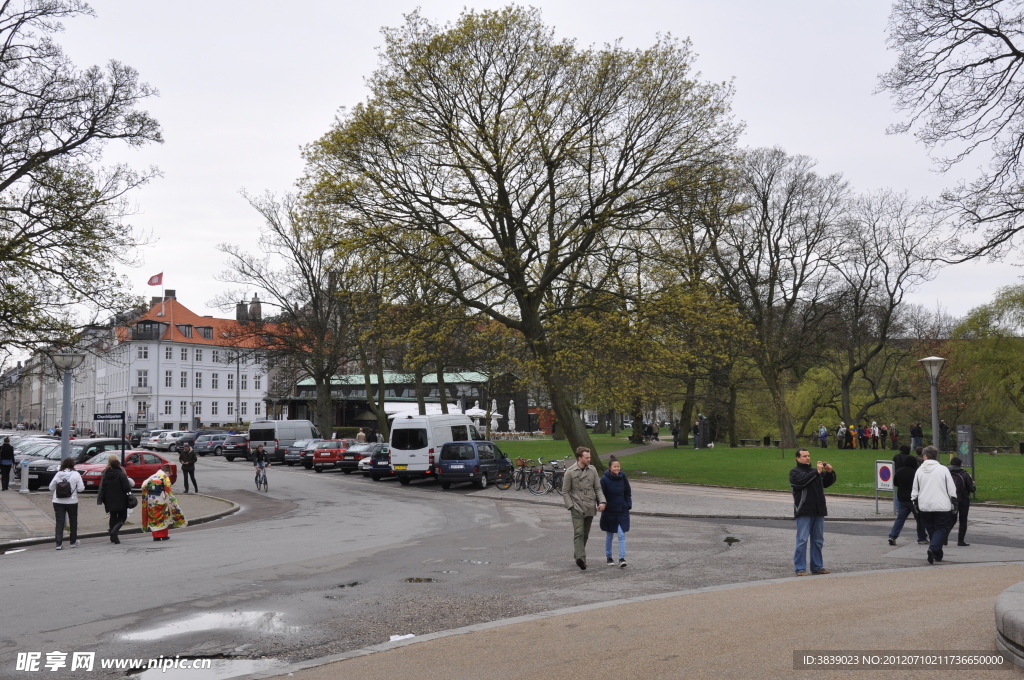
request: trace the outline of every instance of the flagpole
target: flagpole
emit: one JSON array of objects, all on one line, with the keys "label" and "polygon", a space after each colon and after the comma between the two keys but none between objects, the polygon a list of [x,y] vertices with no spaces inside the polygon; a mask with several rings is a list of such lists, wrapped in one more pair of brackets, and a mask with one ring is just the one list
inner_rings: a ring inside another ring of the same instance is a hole
[{"label": "flagpole", "polygon": [[165,306],[165,292],[164,285],[162,281],[162,273],[161,275],[161,312],[160,316],[163,317],[165,310],[164,304]]}]

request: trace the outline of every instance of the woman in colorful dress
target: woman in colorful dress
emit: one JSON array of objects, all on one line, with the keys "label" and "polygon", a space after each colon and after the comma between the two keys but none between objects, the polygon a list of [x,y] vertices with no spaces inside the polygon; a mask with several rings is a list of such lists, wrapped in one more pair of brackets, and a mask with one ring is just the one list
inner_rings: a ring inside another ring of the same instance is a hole
[{"label": "woman in colorful dress", "polygon": [[170,465],[163,465],[161,469],[145,480],[142,485],[142,526],[144,530],[152,533],[154,541],[169,540],[169,529],[186,526],[187,522],[172,492],[172,483],[169,473],[171,469]]}]

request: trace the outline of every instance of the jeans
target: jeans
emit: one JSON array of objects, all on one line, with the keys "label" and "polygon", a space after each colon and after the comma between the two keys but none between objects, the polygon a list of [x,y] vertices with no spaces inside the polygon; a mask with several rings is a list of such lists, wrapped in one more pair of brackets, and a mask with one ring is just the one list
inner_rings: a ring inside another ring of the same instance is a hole
[{"label": "jeans", "polygon": [[191,476],[192,484],[196,492],[198,492],[198,485],[196,481],[194,470],[190,470],[182,469],[182,477],[184,481],[184,488],[187,493],[189,490],[189,478]]},{"label": "jeans", "polygon": [[9,483],[11,471],[13,466],[10,464],[0,464],[0,482],[2,482],[2,490],[7,491],[9,488]]},{"label": "jeans", "polygon": [[571,514],[574,532],[574,558],[579,559],[586,560],[585,546],[588,539],[591,526],[594,518],[591,516],[584,517],[578,510],[572,509]]},{"label": "jeans", "polygon": [[112,510],[109,514],[109,518],[108,522],[110,538],[112,542],[119,542],[118,537],[118,533],[127,519],[127,510]]},{"label": "jeans", "polygon": [[929,548],[932,552],[937,560],[941,560],[943,556],[943,545],[952,525],[952,515],[950,511],[940,512],[923,512],[922,510],[921,514],[930,542]]},{"label": "jeans", "polygon": [[822,551],[824,539],[824,516],[801,516],[796,518],[797,535],[796,540],[796,549],[794,555],[794,567],[796,572],[807,571],[807,546],[810,541],[811,572],[824,569]]},{"label": "jeans", "polygon": [[904,526],[906,520],[908,516],[913,515],[917,523],[919,530],[919,535],[918,540],[924,540],[923,528],[918,514],[914,509],[913,502],[909,501],[900,501],[896,499],[896,519],[889,534],[889,538],[894,540],[898,538]]},{"label": "jeans", "polygon": [[617,533],[618,537],[619,559],[621,561],[625,560],[626,552],[626,536],[621,526],[617,526],[617,532],[607,532],[606,531],[605,551],[607,559],[611,559],[613,554],[612,548],[613,546],[613,538]]},{"label": "jeans", "polygon": [[57,547],[62,545],[66,516],[70,524],[70,537],[71,543],[77,542],[78,504],[53,503],[55,514],[55,538]]}]

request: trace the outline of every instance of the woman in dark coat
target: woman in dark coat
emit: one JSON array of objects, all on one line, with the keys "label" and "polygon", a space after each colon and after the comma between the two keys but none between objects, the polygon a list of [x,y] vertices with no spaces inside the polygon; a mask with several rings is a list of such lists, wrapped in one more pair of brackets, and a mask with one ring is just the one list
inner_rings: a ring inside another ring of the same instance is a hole
[{"label": "woman in dark coat", "polygon": [[600,519],[600,528],[606,532],[606,556],[609,567],[615,564],[612,555],[613,535],[618,534],[619,564],[620,569],[626,567],[626,542],[625,533],[629,531],[629,511],[632,507],[631,490],[629,482],[625,474],[621,470],[621,464],[614,456],[610,458],[609,467],[599,481],[606,499],[606,505]]},{"label": "woman in dark coat", "polygon": [[110,541],[115,544],[119,544],[118,532],[127,519],[128,503],[128,496],[133,486],[126,474],[117,455],[111,454],[108,459],[108,465],[102,477],[97,496],[97,504],[102,504],[109,515],[109,531]]}]

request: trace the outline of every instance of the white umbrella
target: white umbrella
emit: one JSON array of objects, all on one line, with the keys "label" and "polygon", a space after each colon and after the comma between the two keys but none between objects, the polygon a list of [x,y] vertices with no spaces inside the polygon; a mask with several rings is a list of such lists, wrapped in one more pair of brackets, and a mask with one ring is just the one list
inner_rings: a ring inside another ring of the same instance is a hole
[{"label": "white umbrella", "polygon": [[508,415],[508,429],[510,432],[515,431],[516,424],[515,417],[515,405],[514,400],[510,400],[509,410]]},{"label": "white umbrella", "polygon": [[492,432],[497,431],[499,425],[497,420],[502,417],[498,412],[498,405],[496,399],[492,399],[491,412],[491,420],[490,429]]}]

